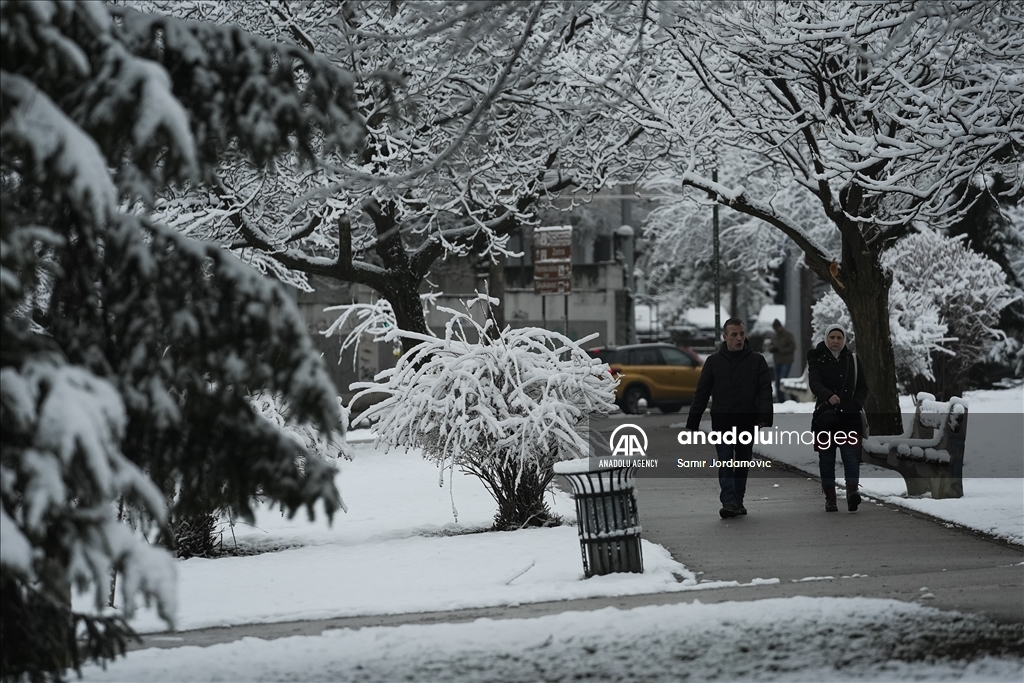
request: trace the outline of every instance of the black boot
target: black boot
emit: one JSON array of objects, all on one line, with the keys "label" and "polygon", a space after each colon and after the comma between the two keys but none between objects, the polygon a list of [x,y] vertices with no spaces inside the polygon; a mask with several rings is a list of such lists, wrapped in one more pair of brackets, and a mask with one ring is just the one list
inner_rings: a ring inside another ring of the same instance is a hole
[{"label": "black boot", "polygon": [[859,505],[861,502],[861,497],[857,491],[859,485],[855,483],[853,484],[847,484],[847,502],[848,510],[852,512],[857,510]]},{"label": "black boot", "polygon": [[826,501],[825,504],[825,512],[834,512],[838,511],[836,493],[836,489],[833,485],[832,487],[823,487]]}]

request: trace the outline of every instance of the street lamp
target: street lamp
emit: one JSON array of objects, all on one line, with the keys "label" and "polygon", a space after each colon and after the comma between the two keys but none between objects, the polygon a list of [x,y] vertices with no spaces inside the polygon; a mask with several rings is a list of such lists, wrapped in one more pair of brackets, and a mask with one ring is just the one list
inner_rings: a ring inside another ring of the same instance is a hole
[{"label": "street lamp", "polygon": [[[715,193],[708,193],[714,199],[713,208],[713,257],[714,261],[713,270],[714,302],[715,330],[715,342],[717,346],[721,337],[720,302],[720,263],[719,240],[719,206]],[[712,179],[715,184],[718,180],[717,168],[712,170]]]}]

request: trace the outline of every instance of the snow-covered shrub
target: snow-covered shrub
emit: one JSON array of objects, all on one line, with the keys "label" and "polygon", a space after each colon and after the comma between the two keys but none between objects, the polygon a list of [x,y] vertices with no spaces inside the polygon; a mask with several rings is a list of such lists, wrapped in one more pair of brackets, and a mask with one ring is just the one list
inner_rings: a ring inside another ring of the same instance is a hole
[{"label": "snow-covered shrub", "polygon": [[938,311],[939,319],[948,326],[948,334],[942,350],[932,350],[933,372],[913,387],[914,391],[925,391],[942,396],[960,395],[966,389],[967,371],[989,354],[994,345],[1006,336],[998,328],[1001,311],[1015,300],[1005,274],[997,263],[967,247],[963,238],[949,238],[931,230],[924,230],[899,241],[882,256],[882,264],[907,291],[918,293]]},{"label": "snow-covered shrub", "polygon": [[[388,397],[362,415],[372,421],[378,440],[390,447],[421,448],[427,458],[443,469],[457,467],[480,478],[498,503],[494,528],[507,529],[548,524],[552,519],[543,497],[553,477],[554,462],[583,456],[587,450],[585,432],[590,415],[609,413],[614,407],[614,382],[605,365],[589,356],[578,343],[556,332],[536,328],[504,329],[493,339],[489,321],[482,326],[469,315],[449,309],[438,308],[452,315],[443,338],[392,331],[388,339],[402,335],[414,338],[420,344],[400,358],[396,367],[379,373],[374,382],[352,385],[362,393],[382,393]],[[466,340],[470,329],[480,341],[475,343]]]},{"label": "snow-covered shrub", "polygon": [[[372,303],[356,303],[331,306],[324,309],[324,313],[337,313],[339,317],[321,334],[326,337],[344,334],[339,350],[339,361],[344,352],[351,347],[356,352],[365,338],[369,338],[379,342],[389,331],[398,327],[392,304],[382,296]],[[427,293],[419,295],[425,318],[429,309],[434,306],[440,293]],[[357,355],[353,353],[353,368],[356,368]]]},{"label": "snow-covered shrub", "polygon": [[[171,624],[176,600],[172,556],[165,550],[149,545],[143,536],[117,520],[115,513],[119,499],[145,511],[149,519],[163,522],[167,516],[162,493],[120,450],[128,419],[124,405],[114,386],[84,369],[64,364],[58,357],[39,356],[20,366],[0,369],[0,437],[4,446],[0,463],[0,581],[5,619],[4,638],[4,679],[20,671],[40,676],[42,672],[69,667],[78,668],[86,657],[113,656],[113,645],[96,652],[97,633],[122,647],[129,633],[126,622],[136,607],[138,596],[155,600],[159,613]],[[70,612],[71,590],[92,591],[97,612],[106,604],[111,571],[120,572],[123,616],[100,617]],[[93,635],[86,646],[79,642],[81,628]],[[61,644],[43,648],[35,639]]]},{"label": "snow-covered shrub", "polygon": [[[946,325],[939,320],[938,312],[933,303],[920,292],[910,291],[894,280],[890,293],[889,304],[889,314],[895,364],[899,381],[905,384],[917,376],[932,378],[932,353],[949,353],[940,344],[946,340]],[[849,334],[848,342],[852,349],[856,349],[856,337],[849,312],[845,304],[835,292],[830,290],[812,306],[813,345],[823,341],[825,329],[832,323],[842,324]]]},{"label": "snow-covered shrub", "polygon": [[994,344],[985,360],[996,365],[1009,368],[1016,378],[1024,377],[1024,343],[1013,337],[1007,336],[1006,338]]}]

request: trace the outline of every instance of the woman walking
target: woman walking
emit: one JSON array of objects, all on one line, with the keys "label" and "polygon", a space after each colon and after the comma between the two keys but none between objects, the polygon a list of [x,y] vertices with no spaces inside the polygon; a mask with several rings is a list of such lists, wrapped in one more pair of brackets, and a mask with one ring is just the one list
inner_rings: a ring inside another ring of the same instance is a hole
[{"label": "woman walking", "polygon": [[819,455],[819,471],[825,499],[825,510],[831,512],[838,511],[836,498],[835,457],[837,447],[843,464],[847,493],[848,511],[856,511],[861,500],[857,491],[859,480],[859,453],[860,441],[864,437],[861,419],[861,411],[868,394],[868,388],[864,373],[856,355],[846,347],[847,334],[842,325],[832,324],[827,327],[824,340],[807,353],[809,387],[817,399],[811,423],[816,449]]}]

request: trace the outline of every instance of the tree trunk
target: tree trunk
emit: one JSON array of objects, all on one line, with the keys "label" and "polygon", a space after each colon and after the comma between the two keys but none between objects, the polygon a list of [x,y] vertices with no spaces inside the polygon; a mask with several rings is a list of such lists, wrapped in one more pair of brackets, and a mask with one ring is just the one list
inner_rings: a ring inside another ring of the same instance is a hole
[{"label": "tree trunk", "polygon": [[870,390],[865,408],[869,416],[869,424],[873,434],[898,434],[903,431],[896,382],[896,372],[889,317],[889,296],[890,280],[883,271],[876,255],[865,251],[854,254],[855,249],[846,249],[845,244],[842,273],[832,279],[832,285],[849,309],[855,333],[856,350],[861,361],[860,368],[864,373]]},{"label": "tree trunk", "polygon": [[[398,277],[394,287],[389,288],[383,294],[392,306],[398,328],[403,331],[429,335],[419,291],[419,280],[411,273],[404,273]],[[409,351],[420,344],[420,340],[402,337],[401,342],[403,354]]]},{"label": "tree trunk", "polygon": [[496,262],[491,262],[489,266],[488,279],[488,295],[499,302],[490,306],[490,313],[494,326],[491,332],[492,338],[497,339],[506,325],[504,304],[505,292],[505,258],[504,254],[498,254]]}]

